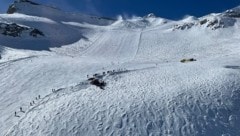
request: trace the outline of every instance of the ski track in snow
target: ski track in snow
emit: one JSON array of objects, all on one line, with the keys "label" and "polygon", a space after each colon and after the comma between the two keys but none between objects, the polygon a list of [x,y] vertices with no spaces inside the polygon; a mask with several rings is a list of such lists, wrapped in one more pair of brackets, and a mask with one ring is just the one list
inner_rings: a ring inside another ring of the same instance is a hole
[{"label": "ski track in snow", "polygon": [[[100,61],[105,61],[109,62],[110,61],[114,61],[120,63],[126,62],[133,59],[136,54],[136,53],[133,52],[137,52],[140,40],[139,35],[141,35],[141,31],[131,31],[113,30],[109,30],[105,32],[104,32],[101,37],[88,48],[83,54],[84,57],[95,58]],[[130,39],[127,37],[131,37]],[[128,50],[128,52],[125,51]],[[130,52],[131,54],[128,53]]]},{"label": "ski track in snow", "polygon": [[[34,22],[41,21],[43,30],[48,30],[48,38],[56,40],[58,35],[69,33],[70,36],[66,35],[61,36],[59,43],[68,43],[58,48],[50,48],[52,51],[30,51],[5,48],[1,53],[3,58],[0,63],[0,124],[0,135],[13,136],[61,136],[72,135],[101,136],[105,135],[138,136],[142,135],[159,136],[240,136],[240,77],[239,48],[240,35],[238,31],[240,25],[238,19],[235,26],[213,30],[203,27],[197,26],[187,30],[171,31],[174,25],[182,21],[173,21],[165,24],[153,24],[159,23],[157,19],[151,18],[143,19],[136,18],[117,21],[111,25],[105,26],[112,21],[81,15],[77,16],[73,14],[68,17],[61,18],[62,12],[48,7],[52,14],[45,17],[36,17],[22,14],[6,15],[0,15],[10,21],[17,21],[26,25],[37,26]],[[97,73],[101,74],[110,70],[121,71],[102,77],[107,84],[104,90],[90,84],[87,80],[87,75],[91,76]],[[193,58],[198,61],[186,63],[180,63],[180,59]],[[36,100],[32,107],[28,104],[41,94],[41,99]],[[76,42],[70,42],[79,38],[73,32],[81,34],[82,38]],[[36,11],[44,7],[34,7],[34,14],[39,15]],[[15,110],[20,118],[14,117]],[[18,111],[21,106],[25,113]],[[51,93],[51,89],[57,90]],[[47,25],[56,26],[52,28]],[[5,38],[0,36],[1,40]]]}]

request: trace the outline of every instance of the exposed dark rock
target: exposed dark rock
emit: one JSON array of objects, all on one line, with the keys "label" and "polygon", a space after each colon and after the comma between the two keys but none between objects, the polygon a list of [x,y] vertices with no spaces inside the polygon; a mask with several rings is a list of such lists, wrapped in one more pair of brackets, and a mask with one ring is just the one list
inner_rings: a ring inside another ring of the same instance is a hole
[{"label": "exposed dark rock", "polygon": [[93,86],[94,85],[102,89],[105,89],[103,88],[107,85],[106,84],[105,82],[100,80],[101,79],[94,79],[90,82]]},{"label": "exposed dark rock", "polygon": [[33,29],[30,33],[30,36],[37,37],[39,35],[44,36],[43,32],[42,32],[37,29]]},{"label": "exposed dark rock", "polygon": [[33,28],[22,26],[19,25],[15,23],[9,24],[4,23],[0,23],[0,31],[3,35],[8,36],[17,37],[21,37],[21,36],[23,32],[25,33],[29,33],[30,36],[35,37],[40,36],[44,36],[43,32],[40,31],[40,30]]},{"label": "exposed dark rock", "polygon": [[200,25],[206,24],[208,21],[207,19],[204,19],[199,21]]},{"label": "exposed dark rock", "polygon": [[234,18],[223,16],[217,16],[215,17],[209,17],[201,19],[198,21],[186,23],[180,24],[178,24],[173,27],[173,31],[178,30],[184,30],[189,29],[195,26],[202,27],[204,27],[214,30],[221,28],[225,28],[229,27],[234,26],[234,25],[236,21],[236,19]]},{"label": "exposed dark rock", "polygon": [[12,5],[10,5],[7,11],[7,14],[12,14],[16,12],[17,10],[17,9],[13,3]]},{"label": "exposed dark rock", "polygon": [[192,28],[193,25],[194,27],[194,23],[185,23],[181,25],[175,25],[173,29],[174,30],[183,30]]},{"label": "exposed dark rock", "polygon": [[219,23],[219,21],[217,20],[211,20],[213,21],[208,21],[208,23],[207,27],[210,27],[215,25]]}]

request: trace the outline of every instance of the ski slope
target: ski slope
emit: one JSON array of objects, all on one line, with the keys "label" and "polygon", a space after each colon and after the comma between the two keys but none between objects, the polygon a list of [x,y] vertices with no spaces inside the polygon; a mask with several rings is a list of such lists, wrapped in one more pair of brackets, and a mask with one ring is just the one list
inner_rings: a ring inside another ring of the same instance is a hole
[{"label": "ski slope", "polygon": [[[238,30],[240,26],[238,18],[234,18],[235,22],[233,26],[214,30],[204,26],[194,25],[191,29],[181,30],[172,30],[176,24],[187,23],[198,20],[191,17],[185,20],[175,21],[154,17],[153,15],[141,18],[136,18],[124,20],[120,19],[107,25],[102,22],[93,21],[91,17],[85,16],[75,20],[61,11],[48,7],[35,5],[31,8],[49,10],[51,14],[21,10],[27,13],[1,14],[0,22],[8,21],[42,30],[47,35],[41,38],[23,37],[14,38],[0,35],[0,53],[2,57],[0,61],[0,135],[13,136],[48,136],[52,135],[63,136],[70,135],[74,136],[83,135],[89,136],[104,135],[130,135],[171,136],[240,136],[240,130],[240,70],[240,64],[239,60],[240,48],[239,44],[240,34]],[[108,83],[103,90],[91,84],[87,79],[97,73],[101,76],[98,77]],[[186,63],[180,63],[180,59],[194,58],[198,61]],[[36,49],[31,46],[35,42],[47,48]],[[28,49],[19,48],[23,44],[27,44]],[[26,3],[18,3],[22,9]],[[212,14],[206,17],[211,18]],[[109,73],[106,71],[115,71]],[[84,22],[81,20],[89,20]]]}]

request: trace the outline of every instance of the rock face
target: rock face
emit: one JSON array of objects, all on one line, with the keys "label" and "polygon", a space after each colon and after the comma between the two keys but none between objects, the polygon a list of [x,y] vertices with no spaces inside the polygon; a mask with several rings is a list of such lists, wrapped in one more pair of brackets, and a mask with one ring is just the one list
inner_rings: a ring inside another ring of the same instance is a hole
[{"label": "rock face", "polygon": [[31,35],[29,36],[38,37],[40,34],[40,36],[44,36],[43,32],[41,32],[41,31],[37,29],[33,29],[29,34]]},{"label": "rock face", "polygon": [[16,12],[17,10],[17,9],[13,3],[12,5],[10,5],[7,11],[7,14],[12,14]]},{"label": "rock face", "polygon": [[28,35],[33,37],[44,36],[43,32],[40,31],[40,30],[33,28],[22,26],[19,25],[15,23],[9,24],[4,23],[0,23],[0,33],[6,36],[19,37],[21,37],[23,33],[29,34]]},{"label": "rock face", "polygon": [[190,29],[193,25],[194,27],[194,23],[183,23],[185,24],[175,25],[173,29],[174,30],[181,30]]}]

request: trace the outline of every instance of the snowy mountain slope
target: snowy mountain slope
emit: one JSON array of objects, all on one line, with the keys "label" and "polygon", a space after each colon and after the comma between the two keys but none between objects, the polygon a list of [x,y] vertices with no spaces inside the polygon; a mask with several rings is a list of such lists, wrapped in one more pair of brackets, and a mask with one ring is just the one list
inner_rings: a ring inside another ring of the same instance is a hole
[{"label": "snowy mountain slope", "polygon": [[189,29],[194,26],[197,26],[210,28],[213,30],[220,28],[232,27],[239,19],[240,15],[240,7],[237,7],[230,10],[228,10],[222,13],[213,13],[209,15],[199,18],[191,17],[191,16],[181,21],[183,23],[175,25],[173,30],[182,29],[180,30]]},{"label": "snowy mountain slope", "polygon": [[106,90],[102,91],[94,87],[88,87],[86,90],[81,88],[83,85],[61,90],[55,94],[42,100],[39,105],[28,111],[15,127],[10,131],[9,135],[103,135],[211,135],[215,136],[224,134],[235,135],[239,134],[239,91],[239,83],[234,82],[239,80],[239,71],[225,69],[218,64],[210,64],[202,62],[201,63],[188,65],[174,64],[169,65],[163,64],[158,67],[145,70],[140,70],[110,77],[106,80],[109,85]]},{"label": "snowy mountain slope", "polygon": [[[97,21],[93,23],[89,22],[83,23],[84,16],[79,16],[80,19],[75,19],[60,17],[62,11],[41,5],[31,5],[38,9],[43,9],[50,12],[38,14],[21,7],[21,13],[8,14],[1,14],[1,22],[11,22],[38,29],[46,35],[40,38],[28,37],[8,37],[0,34],[0,44],[2,48],[0,63],[0,125],[0,135],[14,136],[47,135],[130,135],[175,136],[220,136],[238,136],[240,128],[240,116],[239,60],[240,46],[239,19],[234,17],[227,17],[235,20],[234,24],[226,27],[213,30],[206,27],[195,26],[181,31],[172,31],[173,25],[201,20],[191,17],[178,21],[172,21],[156,17],[152,15],[125,20],[121,19],[115,22],[105,26]],[[91,84],[87,77],[97,73],[101,74],[114,70],[114,72],[103,76],[102,80],[107,83],[104,90]],[[194,58],[198,61],[186,63],[180,63],[180,59]],[[49,50],[44,51],[36,50],[31,46],[33,42],[36,47],[43,46]],[[16,43],[20,46],[29,45],[26,50],[16,49]],[[22,2],[17,4],[29,5],[29,3]],[[21,106],[24,111],[19,111]],[[234,12],[234,16],[238,13]]]},{"label": "snowy mountain slope", "polygon": [[31,4],[30,2],[23,0],[19,0],[21,1],[16,1],[9,7],[9,11],[12,7],[13,8],[15,9],[13,13],[21,13],[34,16],[50,18],[58,22],[65,21],[70,21],[74,22],[87,23],[99,25],[107,25],[111,24],[114,20],[109,18],[100,17],[92,16],[87,15],[78,13],[74,14],[75,13],[67,13],[59,9],[48,6],[43,5],[39,4]]},{"label": "snowy mountain slope", "polygon": [[[38,17],[20,14],[15,14],[11,15],[7,14],[1,14],[0,18],[3,22],[12,23],[12,22],[29,27],[35,28],[41,31],[44,35],[43,37],[31,37],[27,36],[17,37],[18,38],[8,36],[0,35],[0,44],[8,47],[20,49],[44,50],[49,50],[50,47],[59,47],[66,44],[70,44],[76,42],[82,38],[84,38],[81,33],[81,29],[76,29],[68,26],[61,23],[55,22],[54,20],[45,18],[43,17]],[[72,32],[72,35],[68,35],[71,34]]]},{"label": "snowy mountain slope", "polygon": [[[39,30],[44,33],[45,37],[35,38],[31,38],[23,36],[22,38],[3,37],[0,41],[0,44],[8,47],[20,49],[46,50],[49,50],[50,47],[60,47],[60,46],[74,43],[82,39],[88,39],[83,34],[85,30],[64,24],[64,22],[76,22],[80,23],[85,24],[85,23],[95,25],[107,25],[112,24],[114,20],[110,19],[97,17],[81,14],[67,13],[58,9],[51,7],[39,4],[33,4],[28,1],[24,1],[15,1],[8,9],[14,8],[14,14],[2,14],[0,17],[0,21],[10,24],[15,23],[19,25],[23,25],[29,27],[35,28]],[[0,38],[2,37],[0,34]],[[91,30],[86,30],[89,31]]]}]

